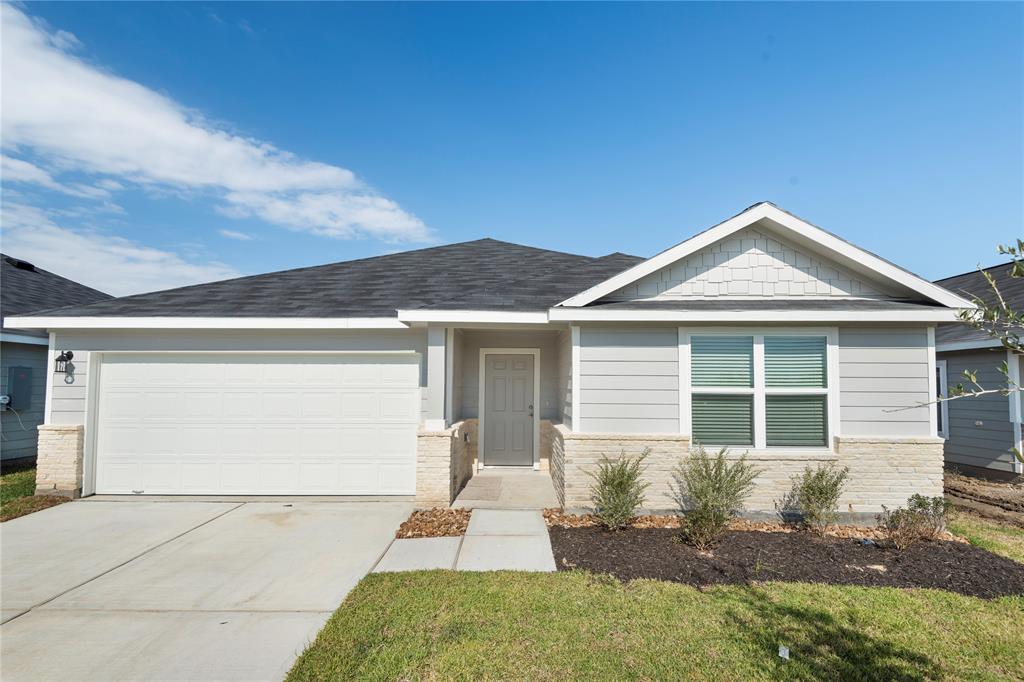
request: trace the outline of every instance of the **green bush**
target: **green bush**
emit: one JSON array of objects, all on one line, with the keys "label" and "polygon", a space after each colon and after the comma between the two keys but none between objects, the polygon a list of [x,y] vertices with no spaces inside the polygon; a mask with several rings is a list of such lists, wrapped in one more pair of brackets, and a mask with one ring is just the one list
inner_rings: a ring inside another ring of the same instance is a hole
[{"label": "green bush", "polygon": [[709,456],[702,445],[698,444],[696,449],[677,466],[675,473],[678,485],[678,501],[683,517],[683,539],[702,550],[706,550],[718,541],[727,528],[728,522],[742,510],[743,503],[753,489],[753,481],[761,472],[746,461],[746,453],[730,464],[726,457],[727,449],[723,447],[714,457]]},{"label": "green bush", "polygon": [[831,463],[813,468],[807,465],[802,475],[793,478],[791,489],[776,506],[784,521],[798,523],[815,532],[822,534],[838,520],[838,501],[842,493],[849,470],[845,467],[837,470]]},{"label": "green bush", "polygon": [[876,517],[891,543],[900,550],[904,549],[920,541],[938,539],[946,529],[947,513],[949,504],[942,496],[928,497],[916,494],[908,499],[908,505],[906,509],[901,508],[890,510],[883,506],[883,512]]},{"label": "green bush", "polygon": [[595,480],[590,490],[595,513],[604,525],[611,530],[617,530],[625,526],[645,501],[645,491],[649,484],[643,481],[643,462],[650,452],[646,448],[639,457],[633,458],[627,457],[623,451],[615,460],[604,455],[598,464],[597,472],[587,472]]}]

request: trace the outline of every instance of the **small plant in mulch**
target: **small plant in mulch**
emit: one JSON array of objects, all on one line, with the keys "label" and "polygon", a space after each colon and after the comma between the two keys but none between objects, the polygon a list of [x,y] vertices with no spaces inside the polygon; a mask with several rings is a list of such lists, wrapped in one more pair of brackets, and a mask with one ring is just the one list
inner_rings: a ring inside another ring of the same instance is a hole
[{"label": "small plant in mulch", "polygon": [[921,541],[941,539],[946,533],[946,522],[949,503],[942,497],[927,497],[919,495],[914,495],[909,498],[907,507],[890,510],[883,506],[883,512],[877,516],[878,524],[884,531],[889,542],[898,549],[905,549]]},{"label": "small plant in mulch", "polygon": [[703,551],[710,549],[728,529],[729,522],[742,510],[744,502],[753,489],[754,479],[762,472],[746,461],[746,453],[730,464],[726,457],[727,448],[723,448],[712,458],[700,444],[696,449],[678,465],[675,472],[678,488],[677,498],[683,515],[682,534],[683,539]]},{"label": "small plant in mulch", "polygon": [[426,538],[460,536],[464,535],[468,526],[472,510],[466,509],[433,508],[413,511],[409,518],[403,522],[396,533],[396,538]]},{"label": "small plant in mulch", "polygon": [[802,475],[792,478],[792,488],[776,505],[779,515],[785,522],[797,524],[822,536],[838,522],[838,501],[842,494],[849,471],[846,467],[836,469],[831,462],[814,468],[807,466]]},{"label": "small plant in mulch", "polygon": [[615,531],[625,527],[645,501],[644,491],[650,484],[642,480],[644,471],[643,463],[650,451],[646,449],[636,458],[626,457],[624,450],[616,460],[603,455],[595,472],[587,472],[594,482],[590,489],[591,497],[596,516],[607,529]]}]

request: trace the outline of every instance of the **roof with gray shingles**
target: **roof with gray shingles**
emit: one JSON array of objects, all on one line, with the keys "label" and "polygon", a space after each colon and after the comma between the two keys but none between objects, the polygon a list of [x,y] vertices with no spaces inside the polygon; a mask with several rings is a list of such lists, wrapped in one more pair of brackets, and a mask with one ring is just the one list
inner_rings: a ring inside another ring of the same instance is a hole
[{"label": "roof with gray shingles", "polygon": [[[934,282],[939,285],[971,300],[977,298],[989,304],[995,303],[998,299],[979,269]],[[983,269],[994,278],[1001,294],[1008,304],[1015,310],[1024,309],[1024,278],[1014,278],[1009,276],[1013,263],[1007,263]],[[984,332],[960,323],[939,324],[936,331],[936,345],[992,340],[989,336]],[[992,339],[993,346],[999,343]]]},{"label": "roof with gray shingles", "polygon": [[71,306],[45,312],[50,316],[212,317],[395,317],[397,309],[467,309],[503,311],[544,311],[580,291],[590,287],[638,263],[644,259],[620,253],[591,257],[546,250],[490,239],[485,239],[319,266],[302,268],[119,298],[88,305]]},{"label": "roof with gray shingles", "polygon": [[[23,315],[70,304],[86,304],[111,299],[109,295],[37,267],[26,261],[0,254],[0,327],[7,329],[2,320],[9,316]],[[18,333],[45,337],[47,333],[36,330],[18,330]]]}]

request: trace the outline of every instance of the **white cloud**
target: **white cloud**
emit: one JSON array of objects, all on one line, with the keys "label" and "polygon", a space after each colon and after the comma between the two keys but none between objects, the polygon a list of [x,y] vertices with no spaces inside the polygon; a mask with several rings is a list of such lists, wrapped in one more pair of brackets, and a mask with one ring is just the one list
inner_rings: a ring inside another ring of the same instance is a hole
[{"label": "white cloud", "polygon": [[81,44],[70,34],[50,30],[9,3],[2,3],[2,73],[4,85],[4,110],[0,128],[5,149],[20,154],[28,149],[49,168],[115,177],[120,183],[141,185],[169,191],[206,192],[228,201],[222,209],[233,215],[254,215],[289,228],[341,238],[368,236],[396,242],[432,240],[431,232],[423,222],[360,181],[350,170],[304,159],[263,141],[241,136],[213,125],[196,112],[140,84],[101,70],[72,53]]},{"label": "white cloud", "polygon": [[44,211],[36,207],[5,202],[0,217],[4,230],[3,248],[6,253],[30,261],[44,269],[114,295],[125,295],[229,278],[239,276],[236,270],[222,263],[192,263],[173,252],[144,246],[130,240],[97,232],[66,228],[54,223]]},{"label": "white cloud", "polygon": [[226,238],[241,241],[251,241],[255,238],[252,235],[238,231],[226,229],[222,229],[218,231],[220,235]]},{"label": "white cloud", "polygon": [[32,184],[80,198],[97,199],[105,199],[110,197],[110,192],[106,188],[78,183],[67,185],[59,183],[46,171],[31,163],[5,155],[0,155],[0,177],[6,184],[10,182]]}]

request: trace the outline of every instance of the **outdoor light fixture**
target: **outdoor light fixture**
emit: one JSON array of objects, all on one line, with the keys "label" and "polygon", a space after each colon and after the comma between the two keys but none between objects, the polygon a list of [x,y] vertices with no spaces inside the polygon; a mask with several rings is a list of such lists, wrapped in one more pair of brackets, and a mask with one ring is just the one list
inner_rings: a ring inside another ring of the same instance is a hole
[{"label": "outdoor light fixture", "polygon": [[[55,373],[67,373],[70,362],[73,359],[74,355],[72,351],[62,351],[55,361]],[[71,365],[72,369],[73,365]]]}]

